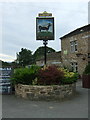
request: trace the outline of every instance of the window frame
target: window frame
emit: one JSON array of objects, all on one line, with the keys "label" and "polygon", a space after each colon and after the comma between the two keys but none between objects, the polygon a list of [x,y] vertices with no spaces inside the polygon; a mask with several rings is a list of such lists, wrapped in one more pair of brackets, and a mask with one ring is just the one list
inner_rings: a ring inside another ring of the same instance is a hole
[{"label": "window frame", "polygon": [[70,50],[72,53],[77,51],[77,40],[73,40],[75,41],[70,41]]},{"label": "window frame", "polygon": [[71,62],[71,67],[73,72],[78,72],[78,63],[76,62]]}]

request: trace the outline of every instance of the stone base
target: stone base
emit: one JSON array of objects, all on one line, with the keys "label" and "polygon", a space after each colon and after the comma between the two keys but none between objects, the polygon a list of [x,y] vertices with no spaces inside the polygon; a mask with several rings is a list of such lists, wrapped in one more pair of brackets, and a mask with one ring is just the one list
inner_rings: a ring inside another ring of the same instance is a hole
[{"label": "stone base", "polygon": [[47,101],[54,100],[63,100],[71,97],[76,91],[76,84],[74,83],[75,84],[63,85],[59,85],[61,86],[57,85],[45,86],[41,86],[27,85],[23,85],[21,84],[15,85],[15,93],[17,96],[21,96],[23,98],[33,100],[43,100]]}]

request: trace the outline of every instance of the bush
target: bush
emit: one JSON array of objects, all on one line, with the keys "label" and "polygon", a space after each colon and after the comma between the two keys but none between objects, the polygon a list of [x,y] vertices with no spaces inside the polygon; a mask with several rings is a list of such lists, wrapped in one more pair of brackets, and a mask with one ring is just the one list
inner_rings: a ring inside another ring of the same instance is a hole
[{"label": "bush", "polygon": [[12,84],[27,84],[28,86],[28,84],[32,85],[33,81],[36,77],[37,73],[40,68],[40,67],[34,65],[29,68],[19,68],[14,70],[14,73],[12,77]]},{"label": "bush", "polygon": [[90,62],[86,67],[84,73],[82,74],[89,74],[90,76]]},{"label": "bush", "polygon": [[64,72],[59,70],[58,70],[56,66],[50,66],[48,67],[44,68],[46,69],[40,69],[38,73],[37,80],[37,84],[40,85],[55,85],[59,84],[60,86],[61,82],[61,81],[64,77]]},{"label": "bush", "polygon": [[60,71],[61,69],[64,73],[64,79],[62,79],[62,84],[71,84],[77,81],[79,75],[77,74],[79,73],[70,72],[66,69],[60,68]]},{"label": "bush", "polygon": [[14,70],[14,73],[12,77],[12,83],[13,85],[18,84],[34,85],[56,85],[67,84],[71,84],[77,81],[78,75],[77,73],[70,72],[66,69],[60,68],[55,67],[57,66],[50,66],[42,68],[39,67],[35,65],[34,65],[29,68],[19,68]]},{"label": "bush", "polygon": [[62,82],[62,84],[71,84],[76,82],[78,78],[78,74],[77,73],[69,72],[68,74],[67,72]]}]

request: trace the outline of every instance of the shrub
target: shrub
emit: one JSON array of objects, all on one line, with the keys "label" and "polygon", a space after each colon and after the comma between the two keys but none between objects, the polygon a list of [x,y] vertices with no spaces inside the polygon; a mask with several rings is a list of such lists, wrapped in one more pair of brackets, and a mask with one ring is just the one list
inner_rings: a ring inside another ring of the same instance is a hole
[{"label": "shrub", "polygon": [[90,74],[90,62],[86,67],[84,73],[82,74]]},{"label": "shrub", "polygon": [[39,67],[35,65],[33,65],[29,68],[18,68],[14,70],[14,73],[12,77],[12,82],[13,86],[15,84],[20,84],[35,85],[56,85],[67,84],[71,84],[77,81],[78,75],[77,73],[70,72],[66,69],[62,68],[58,68],[55,66],[50,66],[42,68]]},{"label": "shrub", "polygon": [[67,72],[62,82],[62,84],[71,84],[77,81],[78,77],[78,74],[77,73],[69,72],[68,74]]},{"label": "shrub", "polygon": [[62,80],[62,84],[71,84],[77,81],[78,77],[78,73],[70,72],[66,69],[60,68],[59,70],[63,71],[64,73],[64,79]]},{"label": "shrub", "polygon": [[60,86],[61,82],[61,81],[64,77],[64,72],[59,70],[58,70],[56,66],[48,66],[50,67],[46,67],[45,69],[40,69],[37,76],[37,84],[40,85],[55,85],[59,84]]},{"label": "shrub", "polygon": [[12,77],[12,84],[31,84],[32,86],[33,81],[36,77],[37,73],[40,68],[40,67],[34,65],[29,68],[19,68],[14,70],[14,73]]}]

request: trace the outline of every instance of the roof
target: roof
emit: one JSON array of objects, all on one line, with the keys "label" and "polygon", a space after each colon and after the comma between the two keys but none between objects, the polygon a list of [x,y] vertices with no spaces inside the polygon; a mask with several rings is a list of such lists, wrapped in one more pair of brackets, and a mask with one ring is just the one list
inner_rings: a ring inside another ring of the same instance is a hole
[{"label": "roof", "polygon": [[[60,60],[61,58],[61,51],[56,52],[48,53],[47,54],[47,60]],[[37,59],[37,61],[44,60],[44,56],[40,57],[42,58]]]},{"label": "roof", "polygon": [[55,52],[49,53],[47,55],[47,59],[50,60],[56,60],[57,59],[58,60],[59,59],[60,61],[61,57],[61,51],[57,52]]},{"label": "roof", "polygon": [[75,30],[67,34],[60,38],[61,39],[73,36],[74,35],[75,35],[85,32],[90,31],[90,24],[86,25]]}]

